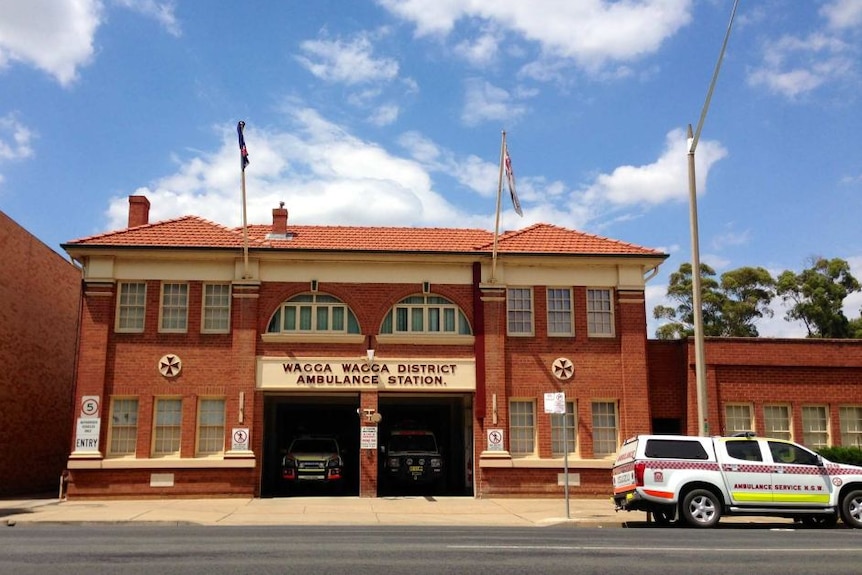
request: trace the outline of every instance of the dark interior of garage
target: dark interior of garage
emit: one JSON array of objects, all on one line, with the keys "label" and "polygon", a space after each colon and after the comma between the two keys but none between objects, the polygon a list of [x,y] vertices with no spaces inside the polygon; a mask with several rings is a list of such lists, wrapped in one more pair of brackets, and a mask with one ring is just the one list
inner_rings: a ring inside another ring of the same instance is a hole
[{"label": "dark interior of garage", "polygon": [[[261,497],[273,497],[327,495],[358,496],[359,490],[360,434],[362,417],[357,412],[360,397],[354,394],[318,396],[270,396],[265,399],[265,429],[263,466],[261,482]],[[378,496],[419,495],[472,495],[471,433],[468,427],[472,419],[470,396],[430,396],[426,395],[388,396],[381,394],[378,400],[378,412],[382,418],[378,425],[378,445],[384,445],[392,429],[407,426],[422,427],[434,432],[444,464],[444,479],[433,485],[415,485],[387,481],[382,475],[382,454],[378,459],[381,463],[378,473]],[[290,482],[282,479],[282,460],[292,440],[301,436],[333,436],[339,443],[344,464],[342,480],[336,485],[329,486],[314,482]]]}]

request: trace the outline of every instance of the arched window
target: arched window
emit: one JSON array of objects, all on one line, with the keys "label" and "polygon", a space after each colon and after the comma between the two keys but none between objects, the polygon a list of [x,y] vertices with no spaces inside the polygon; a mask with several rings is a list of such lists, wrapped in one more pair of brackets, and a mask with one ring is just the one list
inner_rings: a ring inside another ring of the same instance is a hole
[{"label": "arched window", "polygon": [[471,328],[465,315],[457,305],[443,297],[430,295],[414,295],[406,298],[397,303],[387,314],[381,326],[380,333],[398,335],[414,334],[433,335],[471,335]]},{"label": "arched window", "polygon": [[360,328],[355,315],[346,304],[333,296],[313,293],[298,295],[282,303],[273,315],[267,329],[267,333],[288,334],[307,334],[311,333],[326,334],[360,334]]}]

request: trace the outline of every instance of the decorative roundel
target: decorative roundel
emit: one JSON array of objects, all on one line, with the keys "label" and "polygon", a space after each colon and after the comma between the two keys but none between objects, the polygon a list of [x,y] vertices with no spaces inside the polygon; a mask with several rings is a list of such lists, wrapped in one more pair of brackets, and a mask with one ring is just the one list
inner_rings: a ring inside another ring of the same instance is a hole
[{"label": "decorative roundel", "polygon": [[554,360],[552,367],[553,373],[556,378],[560,380],[568,380],[574,375],[574,365],[570,359],[562,357]]},{"label": "decorative roundel", "polygon": [[171,354],[169,354],[162,357],[159,361],[158,369],[162,376],[169,378],[176,377],[180,372],[182,368],[182,362],[178,356]]}]

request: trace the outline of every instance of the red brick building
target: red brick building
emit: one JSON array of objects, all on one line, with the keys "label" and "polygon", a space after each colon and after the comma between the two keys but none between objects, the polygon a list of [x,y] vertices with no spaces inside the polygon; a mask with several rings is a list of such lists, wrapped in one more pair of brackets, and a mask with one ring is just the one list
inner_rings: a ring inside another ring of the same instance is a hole
[{"label": "red brick building", "polygon": [[[274,209],[272,224],[231,229],[191,216],[150,224],[148,199],[132,196],[127,229],[69,242],[63,247],[83,268],[84,280],[69,488],[70,497],[125,496],[285,495],[292,492],[282,479],[282,461],[291,438],[307,434],[337,437],[344,452],[343,493],[370,497],[400,493],[407,488],[384,481],[386,456],[380,449],[395,429],[417,425],[437,436],[445,473],[434,493],[452,495],[561,495],[566,484],[574,495],[607,495],[614,453],[625,437],[650,430],[695,433],[694,372],[690,342],[647,342],[644,287],[667,255],[640,246],[540,223],[495,237],[485,230],[291,225],[285,208]],[[753,429],[833,444],[852,441],[861,415],[858,380],[862,347],[854,342],[708,340],[706,348],[711,430]]]},{"label": "red brick building", "polygon": [[0,497],[58,490],[60,475],[67,463],[73,393],[78,314],[80,301],[81,271],[21,227],[4,213],[0,211],[0,246],[3,258],[3,269],[0,277],[0,412]]}]

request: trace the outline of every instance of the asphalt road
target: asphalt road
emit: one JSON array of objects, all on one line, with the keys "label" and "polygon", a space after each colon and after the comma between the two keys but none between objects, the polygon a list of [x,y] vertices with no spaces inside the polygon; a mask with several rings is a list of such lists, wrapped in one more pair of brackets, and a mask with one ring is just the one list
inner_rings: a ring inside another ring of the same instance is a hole
[{"label": "asphalt road", "polygon": [[568,574],[611,573],[615,575],[674,574],[802,574],[821,573],[858,575],[862,561],[862,530],[839,529],[817,530],[812,529],[728,528],[712,530],[649,527],[625,529],[560,526],[541,528],[429,527],[235,527],[104,524],[61,525],[22,525],[0,528],[0,573],[23,575],[181,574],[210,575],[249,573],[272,574],[295,573],[372,575],[423,574]]}]

